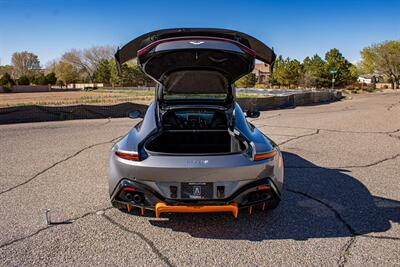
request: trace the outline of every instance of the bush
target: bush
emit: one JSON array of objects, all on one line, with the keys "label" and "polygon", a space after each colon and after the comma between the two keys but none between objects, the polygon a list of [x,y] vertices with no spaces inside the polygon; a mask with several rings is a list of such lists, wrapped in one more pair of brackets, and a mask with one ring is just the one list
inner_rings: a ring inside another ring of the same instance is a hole
[{"label": "bush", "polygon": [[21,76],[18,80],[18,85],[30,85],[30,81],[29,77],[24,75],[25,76]]},{"label": "bush", "polygon": [[271,86],[267,84],[257,84],[253,87],[259,89],[267,89],[271,88]]},{"label": "bush", "polygon": [[12,86],[14,86],[10,83],[2,85],[3,91],[6,93],[11,93],[12,91]]},{"label": "bush", "polygon": [[242,77],[237,81],[235,83],[236,87],[241,88],[251,88],[255,86],[257,79],[255,74],[254,73],[250,73]]},{"label": "bush", "polygon": [[35,77],[32,79],[32,83],[36,85],[47,85],[47,82],[45,76],[43,74],[39,74],[39,75]]},{"label": "bush", "polygon": [[63,81],[61,80],[57,80],[56,83],[57,86],[63,87],[65,85]]},{"label": "bush", "polygon": [[46,83],[46,85],[50,84],[51,85],[55,85],[57,81],[56,74],[54,72],[50,72],[52,73],[48,73],[45,77]]},{"label": "bush", "polygon": [[13,79],[11,78],[10,74],[6,73],[0,78],[0,86],[7,86],[5,85],[11,86],[15,85],[15,83]]}]

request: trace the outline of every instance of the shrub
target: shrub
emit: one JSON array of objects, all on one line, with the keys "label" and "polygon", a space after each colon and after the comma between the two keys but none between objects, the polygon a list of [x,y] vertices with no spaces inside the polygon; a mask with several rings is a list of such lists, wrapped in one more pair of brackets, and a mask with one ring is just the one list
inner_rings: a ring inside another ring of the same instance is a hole
[{"label": "shrub", "polygon": [[63,81],[61,80],[57,80],[56,83],[57,86],[63,87],[65,85]]},{"label": "shrub", "polygon": [[12,91],[12,87],[14,86],[10,83],[2,85],[3,89],[4,92],[7,93],[11,93]]},{"label": "shrub", "polygon": [[52,73],[48,73],[45,77],[46,83],[46,85],[50,84],[51,85],[55,85],[57,81],[56,74],[54,72],[50,72]]},{"label": "shrub", "polygon": [[250,73],[242,77],[237,81],[235,83],[236,87],[241,88],[250,88],[255,86],[257,79],[255,74],[254,73]]},{"label": "shrub", "polygon": [[15,83],[13,79],[11,78],[10,74],[6,73],[0,78],[0,86],[11,85],[11,86],[16,84]]},{"label": "shrub", "polygon": [[28,76],[22,75],[24,76],[21,76],[18,80],[18,85],[28,85],[30,84],[30,80]]},{"label": "shrub", "polygon": [[42,74],[40,74],[36,76],[32,79],[32,83],[36,85],[45,85],[47,84],[45,76]]},{"label": "shrub", "polygon": [[269,89],[271,86],[267,84],[259,84],[259,83],[255,85],[254,88],[261,89]]}]

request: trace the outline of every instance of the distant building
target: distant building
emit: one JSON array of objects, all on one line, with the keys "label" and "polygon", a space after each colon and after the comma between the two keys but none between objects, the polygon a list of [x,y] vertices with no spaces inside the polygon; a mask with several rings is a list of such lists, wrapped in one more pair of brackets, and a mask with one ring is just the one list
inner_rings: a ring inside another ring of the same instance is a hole
[{"label": "distant building", "polygon": [[257,80],[257,83],[262,84],[267,84],[271,76],[271,70],[270,65],[263,63],[256,63],[253,72],[256,76]]},{"label": "distant building", "polygon": [[364,75],[360,75],[357,79],[358,82],[361,83],[369,84],[376,83],[380,82],[382,79],[383,78],[378,75],[371,74],[368,74]]},{"label": "distant building", "polygon": [[69,85],[68,83],[66,87],[69,89],[78,89],[95,88],[103,88],[104,86],[104,84],[102,83],[70,83]]}]

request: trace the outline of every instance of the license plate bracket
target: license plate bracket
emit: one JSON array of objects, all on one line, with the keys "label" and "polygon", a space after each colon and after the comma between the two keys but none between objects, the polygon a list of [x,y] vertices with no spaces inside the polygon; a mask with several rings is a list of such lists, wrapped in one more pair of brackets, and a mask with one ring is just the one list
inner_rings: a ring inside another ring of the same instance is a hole
[{"label": "license plate bracket", "polygon": [[181,196],[182,198],[191,199],[209,199],[213,198],[213,183],[207,182],[189,182],[187,183],[181,183]]}]

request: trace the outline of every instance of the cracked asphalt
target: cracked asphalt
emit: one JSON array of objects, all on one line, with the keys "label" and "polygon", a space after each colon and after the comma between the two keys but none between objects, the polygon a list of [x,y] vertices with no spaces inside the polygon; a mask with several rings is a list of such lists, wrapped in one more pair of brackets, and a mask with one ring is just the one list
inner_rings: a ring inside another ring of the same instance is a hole
[{"label": "cracked asphalt", "polygon": [[[352,99],[329,104],[263,112],[253,123],[280,145],[285,159],[285,182],[282,202],[276,210],[265,212],[256,209],[250,217],[243,209],[236,220],[229,214],[168,214],[157,220],[150,211],[143,215],[122,213],[110,206],[107,188],[106,168],[109,149],[115,141],[126,133],[136,122],[129,119],[91,120],[5,125],[0,126],[0,266],[59,266],[105,265],[120,266],[231,266],[235,265],[284,266],[400,266],[400,97],[399,93],[379,93],[353,96]],[[44,209],[50,209],[52,225],[46,226],[44,222]]]}]

